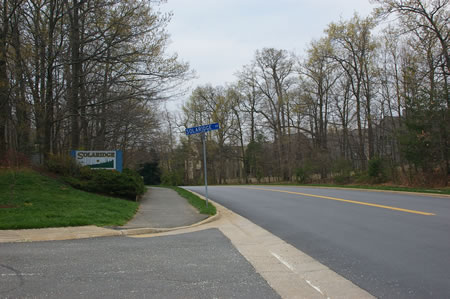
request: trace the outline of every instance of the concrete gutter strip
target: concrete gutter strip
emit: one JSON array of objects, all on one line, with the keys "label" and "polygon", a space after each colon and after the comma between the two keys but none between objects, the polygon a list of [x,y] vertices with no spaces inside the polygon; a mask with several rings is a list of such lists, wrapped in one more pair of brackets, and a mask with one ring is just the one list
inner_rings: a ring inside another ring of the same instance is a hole
[{"label": "concrete gutter strip", "polygon": [[82,226],[80,227],[47,228],[39,229],[8,230],[0,230],[0,243],[15,242],[24,242],[45,241],[64,240],[111,236],[118,236],[122,234],[119,231],[95,226]]},{"label": "concrete gutter strip", "polygon": [[187,226],[178,227],[172,228],[141,228],[123,229],[117,230],[119,231],[121,235],[129,236],[134,235],[148,234],[161,233],[186,229],[200,226],[204,224],[209,223],[216,220],[220,217],[219,211],[214,215],[209,217],[197,223]]}]

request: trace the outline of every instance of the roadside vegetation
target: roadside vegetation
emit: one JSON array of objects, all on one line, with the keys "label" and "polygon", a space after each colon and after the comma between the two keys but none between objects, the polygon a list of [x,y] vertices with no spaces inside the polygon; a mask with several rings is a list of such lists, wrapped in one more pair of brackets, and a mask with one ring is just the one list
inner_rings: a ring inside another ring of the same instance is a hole
[{"label": "roadside vegetation", "polygon": [[291,184],[305,186],[332,187],[362,189],[384,190],[393,191],[416,192],[425,193],[450,194],[450,187],[443,187],[425,186],[419,182],[416,182],[415,186],[406,186],[395,183],[399,181],[398,177],[400,174],[392,170],[385,160],[378,158],[369,160],[367,171],[354,172],[350,167],[340,164],[334,170],[334,176],[326,180],[322,180],[318,178],[317,171],[312,167],[308,166],[299,168],[296,171],[295,182],[273,183],[276,184]]},{"label": "roadside vegetation", "polygon": [[210,202],[208,202],[208,206],[206,208],[206,202],[202,199],[196,195],[186,190],[176,186],[161,186],[164,187],[169,188],[175,191],[181,196],[183,197],[202,214],[211,215],[215,215],[217,211],[216,212],[216,207]]},{"label": "roadside vegetation", "polygon": [[50,172],[56,174],[65,182],[69,184],[73,187],[85,191],[120,197],[132,200],[137,200],[139,196],[145,193],[145,188],[143,178],[136,172],[129,169],[125,169],[121,172],[98,169],[93,170],[88,167],[82,167],[76,163],[75,159],[65,156],[52,156],[47,159],[46,167]]},{"label": "roadside vegetation", "polygon": [[124,224],[133,217],[138,207],[138,202],[94,194],[75,189],[59,180],[48,177],[29,169],[0,169],[0,229],[19,229],[53,227],[60,227],[90,225],[105,226],[118,226]]},{"label": "roadside vegetation", "polygon": [[[300,184],[395,190],[448,194],[450,178],[450,156],[449,79],[450,69],[448,17],[450,1],[431,1],[373,0],[376,8],[370,16],[358,15],[328,23],[322,34],[305,46],[305,53],[295,53],[285,49],[264,47],[255,51],[253,58],[238,70],[234,81],[213,86],[209,84],[195,86],[179,112],[170,112],[164,106],[165,101],[186,92],[184,83],[194,77],[188,63],[166,51],[170,35],[167,30],[171,18],[160,10],[166,1],[44,1],[38,5],[31,1],[17,1],[3,7],[3,37],[0,55],[4,61],[0,65],[0,168],[29,164],[45,166],[61,180],[75,188],[104,195],[136,200],[145,190],[141,175],[147,184],[180,185],[203,185],[205,166],[208,173],[208,184]],[[71,149],[123,149],[126,168],[139,169],[140,175],[128,169],[121,173],[79,167],[64,157]],[[201,136],[197,134],[186,136],[183,129],[218,122],[221,129],[206,133],[207,165],[203,165]],[[13,208],[1,208],[2,213]]]},{"label": "roadside vegetation", "polygon": [[[353,17],[332,22],[326,26],[324,32],[308,44],[304,53],[293,53],[287,49],[263,48],[256,51],[253,57],[237,73],[234,81],[214,86],[207,84],[196,87],[182,107],[180,115],[167,119],[167,128],[173,128],[180,123],[186,128],[217,122],[221,129],[206,133],[208,184],[236,184],[286,182],[306,184],[315,183],[345,185],[376,185],[389,184],[423,189],[446,188],[450,181],[449,97],[448,86],[450,70],[448,18],[450,1],[427,1],[373,0],[376,8],[371,16],[352,15]],[[204,168],[202,164],[202,140],[197,134],[176,136],[177,129],[168,130],[166,136],[170,141],[160,144],[159,157],[162,176],[160,180],[185,185],[202,184]]]},{"label": "roadside vegetation", "polygon": [[[443,187],[439,188],[418,186],[414,187],[395,184],[394,174],[389,166],[382,159],[377,158],[370,160],[367,171],[354,172],[345,162],[334,165],[334,176],[323,181],[318,174],[318,169],[312,164],[306,164],[305,166],[297,168],[291,181],[282,181],[272,178],[262,177],[258,177],[252,180],[248,180],[247,184],[264,185],[289,185],[294,186],[317,187],[343,188],[381,190],[438,194],[450,194],[450,187]],[[182,174],[167,174],[161,178],[163,185],[170,186],[184,185],[185,183],[182,178]],[[233,182],[230,184],[246,184],[243,180],[242,182]],[[190,185],[202,185],[203,181],[195,184]],[[155,173],[161,173],[159,167]],[[209,182],[212,185],[216,182]]]}]

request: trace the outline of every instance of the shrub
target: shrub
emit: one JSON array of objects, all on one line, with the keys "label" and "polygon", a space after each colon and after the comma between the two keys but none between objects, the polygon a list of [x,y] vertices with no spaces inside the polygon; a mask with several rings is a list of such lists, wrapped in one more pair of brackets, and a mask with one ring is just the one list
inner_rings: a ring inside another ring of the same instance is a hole
[{"label": "shrub", "polygon": [[30,165],[30,161],[29,157],[25,154],[14,150],[8,150],[0,156],[0,167],[14,168],[15,166],[16,168],[23,167],[29,167]]},{"label": "shrub", "polygon": [[144,183],[141,177],[135,172],[125,168],[122,173],[112,170],[105,170],[101,169],[95,170],[84,168],[80,175],[74,179],[67,180],[68,182],[75,187],[82,189],[86,191],[99,193],[122,197],[130,199],[134,199],[138,196],[143,194],[145,191]]},{"label": "shrub", "polygon": [[75,188],[90,192],[92,192],[121,197],[129,199],[134,199],[145,192],[145,187],[141,176],[136,172],[129,169],[124,169],[122,173],[114,170],[96,169],[92,169],[86,166],[81,167],[75,160],[67,156],[50,156],[46,163],[48,171],[61,175],[64,181]]},{"label": "shrub", "polygon": [[350,182],[350,175],[344,175],[340,174],[335,176],[334,175],[333,179],[336,184],[342,185],[349,184]]},{"label": "shrub", "polygon": [[146,190],[143,179],[139,174],[139,173],[133,170],[126,168],[125,168],[122,173],[122,175],[124,175],[128,177],[133,183],[135,185],[136,195],[140,195],[144,194]]},{"label": "shrub", "polygon": [[147,185],[159,185],[161,182],[161,171],[159,167],[157,162],[148,162],[141,165],[139,170],[139,174],[144,178],[144,183]]},{"label": "shrub", "polygon": [[184,174],[179,171],[173,171],[171,172],[166,172],[162,175],[161,180],[163,185],[174,186],[176,186],[183,185],[184,181]]},{"label": "shrub", "polygon": [[256,173],[256,178],[258,183],[260,183],[263,177],[263,173],[261,169],[257,168]]},{"label": "shrub", "polygon": [[351,175],[352,167],[350,162],[344,159],[339,159],[335,161],[334,161],[332,166],[332,170],[335,175],[333,177],[334,182],[338,184],[346,184],[350,183],[350,179]]},{"label": "shrub", "polygon": [[53,155],[49,155],[45,163],[46,168],[51,172],[64,176],[75,176],[79,174],[81,166],[71,157],[69,156]]},{"label": "shrub", "polygon": [[382,160],[379,158],[373,158],[369,160],[368,165],[368,175],[373,178],[379,177],[381,173],[382,169]]},{"label": "shrub", "polygon": [[368,175],[367,172],[356,172],[352,177],[353,182],[357,184],[370,184],[372,180]]},{"label": "shrub", "polygon": [[84,190],[86,190],[86,181],[83,181],[79,178],[67,176],[68,177],[63,177],[63,180],[67,183],[73,187],[77,189]]},{"label": "shrub", "polygon": [[79,175],[78,177],[83,180],[88,180],[92,179],[95,172],[96,171],[92,170],[89,166],[84,166],[80,168]]},{"label": "shrub", "polygon": [[375,158],[370,159],[368,163],[368,175],[371,179],[372,183],[380,183],[384,181],[386,177],[385,173],[384,172],[384,164],[382,159],[378,157],[373,157]]},{"label": "shrub", "polygon": [[308,169],[305,167],[298,167],[300,168],[296,168],[295,173],[296,179],[298,183],[303,183],[301,184],[307,183],[309,179],[309,174],[310,176]]}]

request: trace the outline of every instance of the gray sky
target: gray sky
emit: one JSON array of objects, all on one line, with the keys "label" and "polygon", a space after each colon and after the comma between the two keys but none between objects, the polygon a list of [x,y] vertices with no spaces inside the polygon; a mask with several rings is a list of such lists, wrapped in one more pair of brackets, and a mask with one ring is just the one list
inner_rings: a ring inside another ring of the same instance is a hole
[{"label": "gray sky", "polygon": [[222,85],[236,81],[234,74],[241,69],[243,65],[249,64],[253,58],[256,50],[268,47],[289,50],[301,55],[313,39],[318,39],[324,35],[323,31],[329,23],[351,18],[355,12],[362,16],[368,15],[374,7],[367,0],[233,0],[170,0],[162,6],[162,11],[172,11],[174,15],[168,27],[172,42],[169,47],[169,52],[177,52],[182,60],[190,63],[191,68],[195,70],[198,77],[190,83],[195,86],[202,84]]}]

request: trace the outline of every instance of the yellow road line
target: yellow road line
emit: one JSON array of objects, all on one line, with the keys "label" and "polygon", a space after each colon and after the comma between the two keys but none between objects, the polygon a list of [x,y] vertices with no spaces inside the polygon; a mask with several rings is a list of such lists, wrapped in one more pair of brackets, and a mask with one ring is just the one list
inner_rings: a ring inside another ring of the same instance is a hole
[{"label": "yellow road line", "polygon": [[389,206],[376,204],[357,201],[338,198],[326,196],[310,194],[297,192],[280,190],[274,189],[259,188],[251,187],[243,187],[246,188],[256,190],[261,190],[265,191],[278,192],[292,194],[305,196],[319,198],[326,199],[343,202],[356,204],[375,207],[392,210],[410,213],[422,215],[431,216],[436,215],[433,213],[419,211],[400,208]]}]

